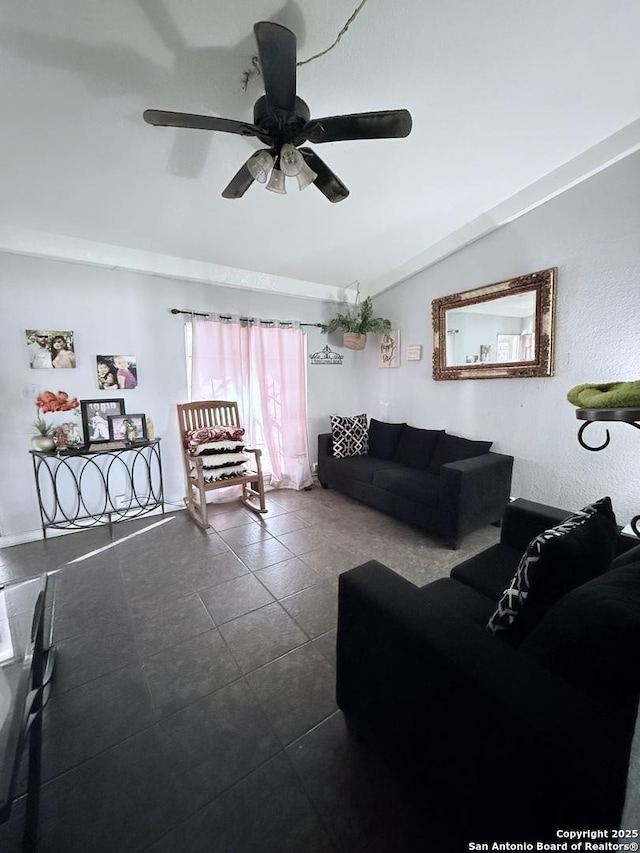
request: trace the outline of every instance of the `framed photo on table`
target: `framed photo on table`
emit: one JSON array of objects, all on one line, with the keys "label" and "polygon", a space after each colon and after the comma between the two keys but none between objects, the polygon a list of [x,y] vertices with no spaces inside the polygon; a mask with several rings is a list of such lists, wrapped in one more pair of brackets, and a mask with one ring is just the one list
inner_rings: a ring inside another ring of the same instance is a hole
[{"label": "framed photo on table", "polygon": [[147,441],[147,435],[146,418],[145,414],[123,414],[110,416],[108,420],[109,427],[110,439],[117,441],[134,442]]},{"label": "framed photo on table", "polygon": [[93,444],[105,443],[111,440],[109,432],[109,417],[122,415],[126,412],[124,398],[104,399],[94,400],[80,400],[84,441],[86,446]]}]

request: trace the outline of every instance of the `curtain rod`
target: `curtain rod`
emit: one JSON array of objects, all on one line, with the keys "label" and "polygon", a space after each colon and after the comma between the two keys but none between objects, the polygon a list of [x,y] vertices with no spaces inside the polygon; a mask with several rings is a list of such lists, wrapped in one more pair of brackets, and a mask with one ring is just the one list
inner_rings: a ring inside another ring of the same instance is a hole
[{"label": "curtain rod", "polygon": [[[191,316],[209,318],[212,314],[172,308],[171,313],[175,315],[182,314]],[[293,325],[293,321],[275,321],[272,319],[265,319],[257,318],[260,322],[269,323],[279,322],[284,325],[288,324]],[[321,328],[321,323],[300,323],[299,326],[316,327]],[[232,320],[232,315],[219,314],[219,318],[225,320]],[[242,322],[249,322],[253,318],[240,316],[238,319]]]}]

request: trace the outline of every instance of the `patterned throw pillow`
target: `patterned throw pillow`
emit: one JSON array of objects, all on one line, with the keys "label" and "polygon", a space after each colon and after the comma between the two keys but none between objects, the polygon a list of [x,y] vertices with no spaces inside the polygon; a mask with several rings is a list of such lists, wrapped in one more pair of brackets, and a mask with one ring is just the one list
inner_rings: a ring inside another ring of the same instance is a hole
[{"label": "patterned throw pillow", "polygon": [[605,497],[572,515],[556,526],[541,533],[530,542],[507,589],[486,626],[491,632],[499,633],[511,643],[518,644],[554,603],[567,593],[606,571],[609,567],[613,558],[617,533],[616,523],[609,496]]},{"label": "patterned throw pillow", "polygon": [[342,458],[368,454],[368,429],[366,413],[361,415],[349,417],[331,416],[331,427],[333,443],[333,457]]}]

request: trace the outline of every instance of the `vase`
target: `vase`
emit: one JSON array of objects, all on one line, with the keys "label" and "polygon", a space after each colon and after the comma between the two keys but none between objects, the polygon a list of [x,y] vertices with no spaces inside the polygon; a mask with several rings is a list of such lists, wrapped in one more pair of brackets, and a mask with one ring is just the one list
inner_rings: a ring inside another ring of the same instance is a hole
[{"label": "vase", "polygon": [[365,347],[367,338],[366,334],[361,334],[350,332],[345,332],[343,335],[343,341],[344,345],[347,349],[358,350],[363,350]]},{"label": "vase", "polygon": [[31,438],[31,445],[33,450],[44,453],[51,453],[56,450],[53,436],[49,435],[36,435]]}]

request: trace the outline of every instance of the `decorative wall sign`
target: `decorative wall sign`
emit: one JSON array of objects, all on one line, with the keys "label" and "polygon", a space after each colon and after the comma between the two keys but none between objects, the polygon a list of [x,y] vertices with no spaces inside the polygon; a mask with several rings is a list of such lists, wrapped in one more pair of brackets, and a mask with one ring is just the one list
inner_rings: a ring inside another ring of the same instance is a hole
[{"label": "decorative wall sign", "polygon": [[400,329],[383,333],[380,337],[378,363],[379,367],[387,368],[400,367]]},{"label": "decorative wall sign", "polygon": [[311,364],[316,365],[342,365],[344,356],[331,350],[329,346],[327,344],[322,350],[312,354],[309,357]]},{"label": "decorative wall sign", "polygon": [[422,345],[410,345],[406,347],[405,357],[407,361],[417,361],[421,360],[422,356]]}]

